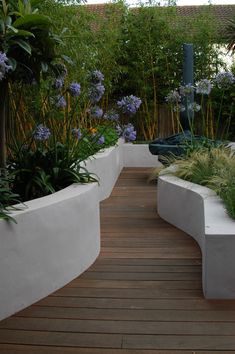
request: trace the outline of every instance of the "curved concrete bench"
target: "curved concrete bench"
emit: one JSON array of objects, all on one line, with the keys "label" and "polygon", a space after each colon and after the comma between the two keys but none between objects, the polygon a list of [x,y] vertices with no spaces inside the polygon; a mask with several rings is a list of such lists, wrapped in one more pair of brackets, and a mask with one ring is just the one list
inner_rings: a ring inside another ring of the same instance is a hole
[{"label": "curved concrete bench", "polygon": [[226,213],[221,200],[213,191],[208,188],[191,183],[171,175],[160,175],[158,181],[158,212],[161,217],[170,223],[192,236],[200,246],[202,254],[202,281],[204,296],[209,299],[235,299],[235,222]]}]

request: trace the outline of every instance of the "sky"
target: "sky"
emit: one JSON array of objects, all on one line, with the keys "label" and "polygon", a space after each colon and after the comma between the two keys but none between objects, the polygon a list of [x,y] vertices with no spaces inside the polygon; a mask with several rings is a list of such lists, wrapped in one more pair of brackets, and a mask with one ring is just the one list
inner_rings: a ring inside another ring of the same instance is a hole
[{"label": "sky", "polygon": [[[208,4],[208,0],[177,0],[177,4],[178,6],[189,5],[204,5]],[[235,5],[235,0],[211,0],[211,3],[215,5],[217,4],[226,5],[224,4],[231,5]],[[106,3],[111,1],[109,0],[87,0],[88,5],[89,4],[100,3]],[[127,0],[126,2],[129,4],[134,4],[135,2],[134,0]],[[135,1],[137,2],[139,1]]]}]

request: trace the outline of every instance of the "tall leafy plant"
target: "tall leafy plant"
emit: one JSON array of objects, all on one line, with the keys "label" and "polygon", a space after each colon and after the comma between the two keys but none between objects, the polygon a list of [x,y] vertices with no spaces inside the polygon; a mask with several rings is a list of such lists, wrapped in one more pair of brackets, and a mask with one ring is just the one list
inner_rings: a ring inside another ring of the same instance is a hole
[{"label": "tall leafy plant", "polygon": [[118,83],[117,92],[120,87],[124,88],[126,94],[133,92],[137,94],[142,100],[143,104],[138,114],[139,136],[148,140],[158,135],[159,121],[160,116],[159,109],[160,105],[164,102],[168,91],[180,85],[182,78],[182,65],[183,58],[182,43],[193,43],[195,51],[195,80],[197,81],[205,77],[210,77],[218,70],[218,66],[222,63],[218,60],[219,53],[213,43],[218,41],[215,29],[214,20],[209,7],[194,18],[184,18],[183,22],[181,17],[177,14],[176,7],[143,6],[136,10],[129,12],[123,33],[122,50],[120,58],[120,62],[122,66],[122,74]]},{"label": "tall leafy plant", "polygon": [[48,16],[40,15],[33,4],[37,4],[37,1],[23,1],[19,0],[17,6],[15,1],[1,0],[0,7],[0,94],[2,98],[2,103],[0,107],[0,168],[4,168],[6,164],[6,152],[5,143],[6,145],[5,130],[8,110],[9,90],[9,83],[12,81],[31,81],[35,80],[39,82],[41,73],[46,72],[51,65],[56,57],[56,53],[55,49],[58,42],[58,37],[55,37],[52,32],[52,21]]},{"label": "tall leafy plant", "polygon": [[235,16],[234,18],[228,21],[225,32],[225,36],[227,41],[227,46],[228,50],[234,53],[235,51]]}]

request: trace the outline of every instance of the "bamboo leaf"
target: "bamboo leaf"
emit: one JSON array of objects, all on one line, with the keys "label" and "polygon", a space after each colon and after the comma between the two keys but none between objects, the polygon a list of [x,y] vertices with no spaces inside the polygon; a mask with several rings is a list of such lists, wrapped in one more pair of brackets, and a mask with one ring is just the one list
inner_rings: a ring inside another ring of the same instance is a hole
[{"label": "bamboo leaf", "polygon": [[2,0],[2,6],[4,15],[6,16],[8,11],[8,5],[7,5],[5,0]]}]

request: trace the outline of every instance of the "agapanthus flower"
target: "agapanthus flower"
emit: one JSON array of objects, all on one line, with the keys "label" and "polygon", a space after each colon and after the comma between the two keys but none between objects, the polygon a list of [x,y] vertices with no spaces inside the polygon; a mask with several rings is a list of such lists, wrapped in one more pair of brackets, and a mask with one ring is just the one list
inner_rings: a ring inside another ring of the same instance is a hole
[{"label": "agapanthus flower", "polygon": [[81,130],[78,128],[73,128],[72,131],[72,135],[78,140],[81,138],[82,134]]},{"label": "agapanthus flower", "polygon": [[212,87],[211,81],[207,79],[203,79],[199,81],[196,85],[196,93],[203,95],[209,95],[211,91]]},{"label": "agapanthus flower", "polygon": [[8,65],[8,59],[5,53],[0,51],[0,81],[1,81],[5,78],[6,74],[10,71],[8,70],[12,70],[12,66]]},{"label": "agapanthus flower", "polygon": [[90,72],[89,79],[91,82],[96,84],[97,83],[102,83],[100,82],[104,81],[104,76],[102,72],[98,70],[93,70],[95,71]]},{"label": "agapanthus flower", "polygon": [[142,102],[141,99],[133,95],[131,95],[123,98],[119,101],[117,101],[117,105],[122,111],[122,112],[130,115],[134,115],[136,113],[140,106]]},{"label": "agapanthus flower", "polygon": [[181,97],[177,90],[172,90],[165,98],[165,99],[168,104],[175,105],[181,102]]},{"label": "agapanthus flower", "polygon": [[63,96],[59,95],[58,95],[55,100],[56,101],[54,101],[57,108],[62,108],[66,107],[67,104],[65,98]]},{"label": "agapanthus flower", "polygon": [[180,86],[179,91],[181,96],[189,96],[194,93],[195,88],[194,87],[191,83],[188,84]]},{"label": "agapanthus flower", "polygon": [[104,136],[97,133],[93,133],[92,136],[92,141],[93,141],[98,144],[100,145],[104,144],[105,141],[105,137]]},{"label": "agapanthus flower", "polygon": [[107,112],[104,114],[104,119],[111,121],[118,121],[119,118],[119,114],[113,110],[111,110]]},{"label": "agapanthus flower", "polygon": [[80,95],[81,91],[81,85],[79,83],[75,82],[74,82],[70,84],[68,89],[71,95],[71,96],[76,97],[78,97]]},{"label": "agapanthus flower", "polygon": [[45,141],[46,140],[50,137],[51,133],[49,129],[50,128],[46,128],[48,127],[41,125],[43,124],[39,124],[35,129],[33,132],[33,136],[35,140],[41,141]]},{"label": "agapanthus flower", "polygon": [[97,141],[97,144],[101,145],[104,144],[105,140],[105,138],[103,135],[99,137]]},{"label": "agapanthus flower", "polygon": [[184,112],[186,109],[184,105],[182,104],[178,104],[174,106],[173,109],[174,112]]},{"label": "agapanthus flower", "polygon": [[194,103],[190,103],[188,106],[188,109],[189,111],[198,112],[201,110],[201,106],[195,102],[192,102]]},{"label": "agapanthus flower", "polygon": [[89,111],[92,117],[100,119],[100,117],[101,119],[103,115],[103,111],[102,108],[98,107],[99,106],[96,106],[92,107]]},{"label": "agapanthus flower", "polygon": [[53,87],[58,90],[59,90],[63,87],[64,83],[64,82],[63,78],[57,78],[54,80]]},{"label": "agapanthus flower", "polygon": [[89,99],[90,99],[92,103],[96,103],[100,101],[105,91],[105,86],[100,83],[96,83],[98,84],[92,84],[89,89],[88,93]]},{"label": "agapanthus flower", "polygon": [[126,142],[131,142],[135,140],[136,140],[136,132],[134,126],[130,123],[126,125],[123,128],[123,136]]},{"label": "agapanthus flower", "polygon": [[235,78],[233,74],[230,72],[220,72],[222,73],[218,73],[215,78],[215,81],[217,85],[220,89],[227,89],[235,82]]}]

